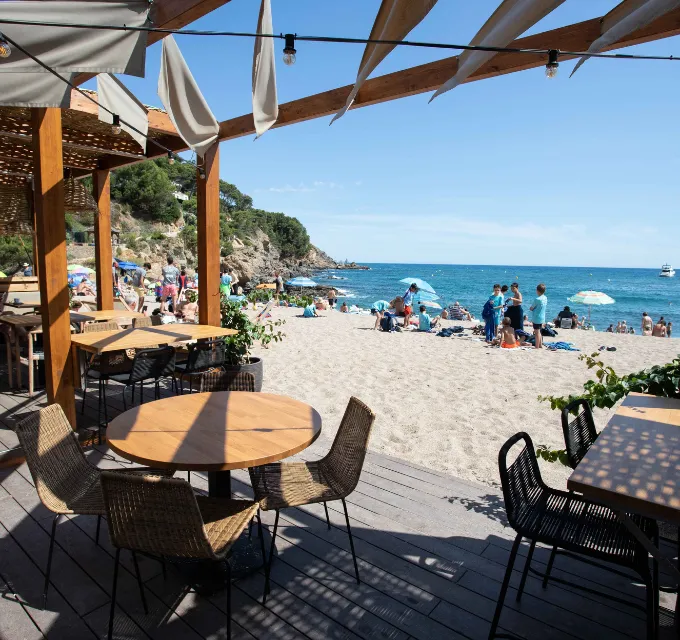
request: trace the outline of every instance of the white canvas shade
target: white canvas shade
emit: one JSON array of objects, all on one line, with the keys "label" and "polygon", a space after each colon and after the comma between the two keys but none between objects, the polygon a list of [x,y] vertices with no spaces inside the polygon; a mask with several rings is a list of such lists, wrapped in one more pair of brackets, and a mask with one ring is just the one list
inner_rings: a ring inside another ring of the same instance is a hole
[{"label": "white canvas shade", "polygon": [[[278,106],[276,80],[274,39],[257,37],[254,46],[252,78],[252,95],[254,124],[257,138],[263,135],[276,121],[278,117]],[[257,34],[272,34],[273,30],[271,6],[270,0],[262,0],[259,16],[257,30]]]},{"label": "white canvas shade", "polygon": [[[119,116],[121,121],[120,126],[125,131],[146,151],[148,127],[148,111],[121,82],[110,74],[98,74],[97,79],[97,94],[99,105],[99,112],[98,119],[109,124],[113,124],[113,117],[109,111]],[[101,107],[106,107],[107,111]],[[126,124],[130,124],[134,129]]]},{"label": "white canvas shade", "polygon": [[0,73],[0,106],[33,107],[55,107],[65,109],[70,108],[71,88],[66,81],[73,83],[77,73],[61,73],[59,78],[52,74],[30,73]]}]

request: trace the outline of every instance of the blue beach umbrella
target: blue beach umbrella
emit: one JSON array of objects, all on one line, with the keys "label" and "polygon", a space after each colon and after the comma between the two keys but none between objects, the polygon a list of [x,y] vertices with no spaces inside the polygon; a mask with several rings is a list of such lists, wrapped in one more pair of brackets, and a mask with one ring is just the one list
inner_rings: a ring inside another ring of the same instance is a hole
[{"label": "blue beach umbrella", "polygon": [[427,282],[419,278],[406,277],[400,280],[399,282],[410,285],[415,284],[421,292],[427,292],[436,295],[436,292],[432,286]]},{"label": "blue beach umbrella", "polygon": [[286,285],[296,287],[316,287],[317,283],[310,279],[305,277],[296,277],[286,282]]}]

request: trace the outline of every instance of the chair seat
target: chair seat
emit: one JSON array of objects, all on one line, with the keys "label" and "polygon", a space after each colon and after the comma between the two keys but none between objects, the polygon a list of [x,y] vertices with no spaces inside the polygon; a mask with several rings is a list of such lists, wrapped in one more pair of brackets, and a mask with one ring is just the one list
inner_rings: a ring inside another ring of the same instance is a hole
[{"label": "chair seat", "polygon": [[[551,545],[556,545],[570,551],[597,557],[607,561],[628,566],[634,566],[647,561],[647,554],[611,508],[593,503],[576,494],[544,489],[536,497],[535,501],[520,508],[517,513],[517,531],[528,538]],[[634,520],[644,533],[651,537],[657,533],[656,523],[649,519],[633,515]]]},{"label": "chair seat", "polygon": [[[61,513],[72,513],[82,515],[105,515],[105,508],[100,479],[100,469],[93,468],[93,479],[85,489],[81,491],[70,500],[65,500],[66,510],[57,510]],[[174,471],[170,470],[143,468],[135,469],[117,469],[116,471],[122,473],[140,475],[138,474],[172,477]]]},{"label": "chair seat", "polygon": [[256,500],[263,510],[279,509],[343,498],[332,486],[332,479],[318,462],[272,464],[250,468],[249,471]]},{"label": "chair seat", "polygon": [[233,544],[248,525],[257,512],[258,507],[257,503],[247,500],[232,500],[197,496],[196,498],[203,521],[206,534],[212,549],[217,557],[224,557]]}]

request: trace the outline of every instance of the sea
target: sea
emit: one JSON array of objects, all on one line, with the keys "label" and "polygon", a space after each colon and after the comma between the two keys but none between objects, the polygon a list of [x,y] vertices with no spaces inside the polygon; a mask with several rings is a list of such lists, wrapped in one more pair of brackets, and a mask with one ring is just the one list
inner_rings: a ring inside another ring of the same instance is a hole
[{"label": "sea", "polygon": [[639,333],[642,313],[646,311],[655,321],[662,316],[668,321],[672,321],[680,337],[680,299],[680,276],[672,278],[660,278],[658,269],[470,265],[414,264],[367,264],[370,270],[325,270],[314,275],[314,280],[323,285],[331,285],[345,293],[339,295],[339,300],[368,310],[376,299],[390,300],[406,291],[407,285],[400,283],[401,279],[419,278],[428,282],[440,297],[439,303],[444,307],[458,301],[479,319],[484,304],[492,292],[493,283],[508,284],[519,283],[524,299],[525,314],[536,294],[535,289],[538,283],[545,283],[548,305],[547,318],[552,319],[567,305],[580,316],[588,316],[588,308],[566,300],[583,289],[604,292],[615,300],[614,304],[591,307],[591,321],[597,330],[604,331],[610,325],[624,320]]}]

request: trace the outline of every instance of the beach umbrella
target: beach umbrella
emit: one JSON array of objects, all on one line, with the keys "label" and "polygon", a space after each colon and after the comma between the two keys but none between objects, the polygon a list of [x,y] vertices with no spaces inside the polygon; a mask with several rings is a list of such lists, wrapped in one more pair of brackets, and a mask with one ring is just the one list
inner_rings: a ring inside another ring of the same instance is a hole
[{"label": "beach umbrella", "polygon": [[296,277],[286,282],[286,285],[296,287],[316,287],[317,283],[310,279],[305,277]]},{"label": "beach umbrella", "polygon": [[436,302],[428,300],[421,300],[419,303],[424,306],[429,308],[436,309],[442,309],[442,306]]},{"label": "beach umbrella", "polygon": [[255,289],[261,290],[264,289],[270,289],[272,290],[276,288],[276,285],[272,283],[263,283],[256,286]]},{"label": "beach umbrella", "polygon": [[431,293],[436,295],[436,292],[432,286],[427,282],[419,278],[406,277],[400,280],[399,282],[410,285],[415,283],[419,290]]},{"label": "beach umbrella", "polygon": [[72,274],[78,273],[79,274],[90,274],[95,273],[95,270],[81,265],[76,264],[72,264],[67,266],[67,271]]},{"label": "beach umbrella", "polygon": [[0,272],[0,278],[5,278],[7,277],[5,273],[4,272]]},{"label": "beach umbrella", "polygon": [[437,294],[426,291],[419,290],[416,296],[416,302],[424,302],[426,301],[431,302],[441,299]]},{"label": "beach umbrella", "polygon": [[590,324],[591,306],[614,304],[615,300],[606,294],[601,292],[588,290],[586,291],[581,291],[568,299],[569,302],[587,305],[589,308],[588,320]]}]

